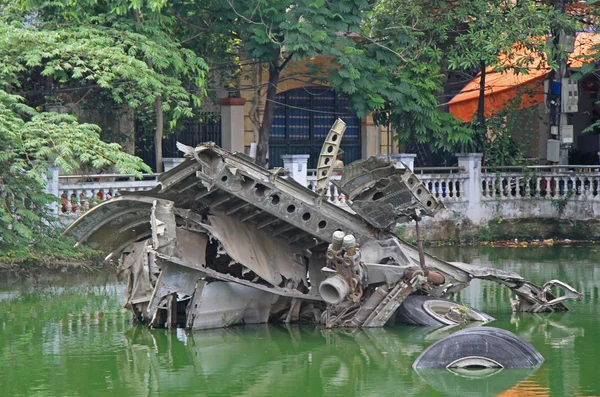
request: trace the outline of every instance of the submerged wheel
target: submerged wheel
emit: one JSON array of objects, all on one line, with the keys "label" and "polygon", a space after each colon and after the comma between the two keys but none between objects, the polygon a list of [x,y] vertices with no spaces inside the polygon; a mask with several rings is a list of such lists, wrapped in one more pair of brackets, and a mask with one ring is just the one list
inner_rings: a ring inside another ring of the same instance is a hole
[{"label": "submerged wheel", "polygon": [[542,364],[544,359],[534,347],[514,333],[502,329],[491,327],[476,327],[465,329],[455,333],[433,344],[422,353],[413,364],[414,369],[438,369],[442,368],[457,369],[516,368],[534,368]]},{"label": "submerged wheel", "polygon": [[396,315],[396,324],[400,324],[430,326],[455,325],[460,323],[459,319],[450,315],[450,312],[458,313],[468,321],[475,321],[484,323],[489,322],[494,320],[494,318],[478,310],[470,308],[464,310],[465,306],[455,301],[424,295],[409,295],[398,309]]}]

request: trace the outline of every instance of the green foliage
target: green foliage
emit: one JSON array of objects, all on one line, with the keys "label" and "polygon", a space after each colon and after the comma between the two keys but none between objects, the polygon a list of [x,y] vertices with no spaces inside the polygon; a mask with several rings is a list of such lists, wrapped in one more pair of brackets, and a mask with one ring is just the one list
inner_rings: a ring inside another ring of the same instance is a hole
[{"label": "green foliage", "polygon": [[51,264],[55,262],[66,261],[88,262],[91,261],[102,261],[104,257],[103,253],[95,250],[85,245],[74,248],[76,242],[74,239],[61,236],[58,228],[46,228],[43,234],[36,233],[36,237],[25,245],[0,245],[0,263],[12,263],[35,266],[41,264]]},{"label": "green foliage", "polygon": [[138,158],[122,152],[117,144],[108,144],[100,140],[97,126],[77,123],[73,116],[53,113],[39,113],[24,104],[22,98],[0,89],[0,172],[0,250],[6,252],[27,253],[44,240],[57,237],[52,234],[54,220],[50,214],[49,206],[58,199],[44,192],[48,176],[48,165],[58,166],[68,173],[84,162],[98,168],[111,166],[119,172],[141,175],[141,171],[149,172],[150,168]]},{"label": "green foliage", "polygon": [[497,238],[496,237],[492,230],[487,226],[484,226],[479,229],[479,232],[475,239],[478,242],[488,242],[493,241]]},{"label": "green foliage", "polygon": [[124,105],[149,112],[158,97],[163,101],[161,111],[170,112],[172,126],[181,115],[192,116],[192,107],[200,104],[199,98],[205,94],[206,63],[196,53],[183,47],[172,33],[175,17],[164,13],[166,2],[111,1],[107,2],[65,0],[54,2],[32,0],[4,2],[0,12],[0,152],[0,251],[22,257],[37,251],[50,251],[51,247],[68,253],[65,243],[54,232],[54,220],[47,209],[58,199],[44,193],[50,165],[59,167],[67,174],[85,164],[95,168],[109,168],[115,172],[140,175],[151,170],[139,158],[122,153],[119,144],[103,142],[99,136],[100,129],[95,125],[80,123],[71,115],[39,111],[32,87],[42,87],[42,93],[85,89],[95,90],[98,98],[106,99],[116,105]]},{"label": "green foliage", "polygon": [[[486,165],[493,166],[527,165],[525,158],[527,149],[531,146],[533,139],[538,139],[535,133],[539,127],[540,116],[538,114],[538,108],[534,106],[521,109],[522,103],[527,103],[530,92],[520,92],[515,97],[508,101],[507,106],[488,118],[487,123],[487,132],[485,136],[486,144]],[[519,141],[514,138],[519,136]],[[532,135],[527,134],[530,131]]]},{"label": "green foliage", "polygon": [[[171,35],[171,29],[164,19],[151,12],[134,14],[136,3],[126,1],[111,3],[103,9],[91,1],[87,6],[81,2],[65,1],[61,3],[26,1],[22,9],[13,3],[0,20],[0,35],[4,38],[0,44],[0,72],[4,86],[21,87],[24,76],[38,73],[42,76],[50,77],[57,86],[91,85],[107,91],[116,104],[124,103],[133,108],[152,105],[157,96],[162,97],[164,111],[171,111],[174,122],[181,115],[192,116],[192,106],[200,106],[200,96],[205,95],[204,83],[207,70],[207,64],[192,51],[184,48]],[[190,92],[187,87],[188,83],[196,88]],[[151,2],[148,6],[152,8],[159,7]],[[140,18],[140,23],[136,22],[135,14]]]},{"label": "green foliage", "polygon": [[[540,58],[533,58],[530,54],[536,54],[546,60],[546,40],[540,38],[549,37],[557,28],[566,31],[574,31],[575,24],[568,16],[560,11],[553,5],[531,0],[514,2],[503,0],[473,0],[463,2],[454,12],[468,21],[463,32],[457,36],[454,42],[448,49],[448,66],[455,70],[467,70],[480,67],[481,63],[492,67],[497,71],[511,70],[517,73],[527,74],[530,67],[537,67],[541,66],[531,63]],[[555,57],[547,60],[554,69],[558,67]]]},{"label": "green foliage", "polygon": [[[238,40],[232,42],[230,50],[246,62],[260,62],[266,64],[273,79],[269,84],[277,84],[279,74],[286,68],[285,78],[294,78],[294,74],[317,83],[331,85],[340,95],[347,96],[360,117],[375,112],[375,121],[381,124],[393,123],[402,138],[415,137],[420,142],[434,140],[438,148],[470,140],[470,130],[460,125],[448,114],[441,111],[436,94],[443,89],[444,75],[440,66],[442,54],[434,45],[424,45],[417,31],[408,29],[398,32],[391,27],[385,1],[374,3],[362,0],[336,2],[314,1],[223,0],[211,3],[207,15],[219,15],[218,19],[195,19],[195,23],[205,27],[211,32],[221,34],[231,33]],[[260,130],[260,140],[267,143],[271,120],[265,110]],[[267,97],[267,107],[274,98]],[[396,13],[402,17],[404,9]],[[323,61],[311,62],[319,57]],[[275,95],[267,90],[267,95]],[[289,60],[298,62],[290,64]]]},{"label": "green foliage", "polygon": [[[466,75],[468,79],[483,68],[489,67],[496,71],[513,71],[517,73],[527,73],[529,68],[542,66],[531,63],[538,58],[530,57],[532,53],[546,59],[546,37],[557,31],[574,31],[576,23],[565,14],[560,12],[552,5],[532,0],[523,1],[487,0],[450,1],[424,0],[416,2],[409,0],[381,0],[375,5],[375,16],[370,24],[369,32],[378,44],[392,51],[400,61],[389,64],[391,68],[407,68],[397,74],[410,70],[414,75],[404,81],[413,89],[413,98],[390,102],[389,114],[401,144],[412,140],[420,143],[429,142],[434,149],[446,151],[468,151],[481,150],[486,142],[487,129],[484,121],[460,125],[442,112],[438,97],[442,94],[445,77],[452,71]],[[548,62],[553,69],[557,66],[557,56],[553,53]]]},{"label": "green foliage", "polygon": [[556,198],[552,198],[551,201],[551,205],[557,210],[558,214],[559,217],[563,215],[566,208],[568,202],[571,197],[575,194],[575,190],[571,188],[567,190],[565,195],[563,196],[565,197]]}]

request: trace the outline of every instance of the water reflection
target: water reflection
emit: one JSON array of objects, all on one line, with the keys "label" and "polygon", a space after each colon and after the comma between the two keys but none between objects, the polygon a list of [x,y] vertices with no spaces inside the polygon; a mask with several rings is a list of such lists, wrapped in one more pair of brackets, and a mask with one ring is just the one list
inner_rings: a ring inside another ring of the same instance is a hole
[{"label": "water reflection", "polygon": [[596,247],[575,247],[566,247],[516,249],[508,248],[495,249],[487,247],[445,247],[433,250],[435,255],[447,260],[465,261],[512,270],[539,284],[554,278],[563,280],[584,294],[583,300],[567,302],[570,312],[546,314],[512,314],[508,305],[510,290],[485,282],[474,283],[457,298],[494,316],[497,320],[493,325],[516,333],[534,345],[546,359],[545,364],[518,388],[525,395],[545,395],[549,393],[557,396],[600,395],[600,380],[597,375],[597,358],[600,351],[600,341],[594,335],[599,324],[600,312],[600,249]]},{"label": "water reflection", "polygon": [[[281,327],[261,325],[208,331],[182,335],[175,332],[157,332],[138,327],[126,332],[127,350],[126,372],[132,375],[131,382],[138,382],[136,389],[153,393],[159,390],[175,390],[180,389],[201,391],[203,395],[283,395],[301,391],[303,395],[334,395],[347,394],[354,395],[362,391],[372,395],[383,390],[412,390],[416,393],[425,383],[412,383],[410,367],[415,356],[422,350],[422,346],[405,345],[394,333],[384,329],[371,330],[327,331],[313,327]],[[151,384],[145,379],[153,379]]]},{"label": "water reflection", "polygon": [[427,345],[453,331],[448,328],[442,331],[423,327],[406,327],[399,334],[398,329],[327,330],[311,327],[281,327],[262,325],[208,331],[190,334],[164,331],[151,331],[142,327],[136,327],[126,332],[126,354],[122,362],[122,374],[128,374],[127,383],[139,392],[154,394],[161,390],[195,390],[204,395],[244,395],[277,396],[302,391],[301,395],[379,395],[386,392],[408,395],[428,395],[434,390],[451,395],[480,395],[491,396],[510,388],[531,374],[526,370],[504,370],[478,378],[471,375],[459,375],[445,370],[414,372],[410,365]]},{"label": "water reflection", "polygon": [[502,392],[510,389],[529,376],[534,372],[530,370],[518,369],[483,370],[459,372],[442,369],[434,370],[417,370],[418,375],[435,390],[450,396],[479,397],[495,396]]},{"label": "water reflection", "polygon": [[[112,272],[99,275],[84,273],[75,277],[60,275],[44,282],[41,277],[33,284],[24,284],[11,280],[0,285],[0,388],[5,396],[138,396],[206,396],[357,395],[366,396],[397,395],[419,396],[464,395],[477,383],[450,377],[443,372],[437,377],[420,375],[410,367],[418,355],[431,344],[453,332],[451,328],[394,327],[379,329],[326,331],[316,327],[250,326],[194,333],[148,329],[130,324],[130,315],[122,310],[122,286],[116,283]],[[600,315],[598,291],[600,283],[600,254],[587,248],[587,256],[578,251],[549,249],[531,257],[529,251],[516,249],[484,250],[469,248],[435,254],[449,260],[463,260],[512,269],[540,283],[553,278],[562,279],[585,293],[583,301],[569,302],[570,312],[550,314],[511,314],[509,290],[488,282],[476,283],[457,298],[487,312],[498,319],[490,325],[517,333],[540,351],[547,361],[534,374],[523,373],[523,378],[511,378],[509,373],[495,375],[476,387],[481,390],[506,396],[559,396],[600,395],[597,359],[600,353],[600,340],[596,337]]]}]

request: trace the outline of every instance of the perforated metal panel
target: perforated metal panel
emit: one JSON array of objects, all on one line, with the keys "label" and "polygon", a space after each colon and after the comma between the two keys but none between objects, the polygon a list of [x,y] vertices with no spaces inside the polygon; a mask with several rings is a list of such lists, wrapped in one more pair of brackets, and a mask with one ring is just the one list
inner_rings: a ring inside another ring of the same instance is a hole
[{"label": "perforated metal panel", "polygon": [[270,140],[269,166],[273,167],[284,166],[280,155],[289,154],[310,154],[308,168],[316,168],[318,157],[325,138],[335,120],[340,118],[348,125],[341,146],[344,151],[343,162],[348,164],[361,158],[360,130],[361,126],[360,120],[352,109],[347,99],[337,96],[334,90],[326,87],[308,87],[285,91],[277,96],[277,102]]}]

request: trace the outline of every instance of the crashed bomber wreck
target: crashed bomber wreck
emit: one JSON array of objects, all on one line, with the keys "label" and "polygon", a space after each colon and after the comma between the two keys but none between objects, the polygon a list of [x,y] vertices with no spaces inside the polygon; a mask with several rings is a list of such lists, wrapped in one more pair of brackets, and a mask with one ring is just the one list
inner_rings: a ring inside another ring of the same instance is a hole
[{"label": "crashed bomber wreck", "polygon": [[[316,194],[293,180],[258,166],[243,154],[228,152],[210,143],[187,149],[189,157],[183,164],[161,175],[156,189],[144,192],[122,192],[115,198],[95,207],[72,224],[65,232],[92,247],[104,250],[110,258],[120,255],[119,274],[128,281],[125,305],[138,321],[147,322],[153,327],[184,327],[190,329],[208,329],[244,323],[287,322],[317,322],[329,327],[379,327],[389,322],[408,295],[446,298],[468,286],[471,279],[478,278],[501,283],[516,293],[513,310],[534,312],[568,310],[561,301],[579,294],[557,280],[538,287],[515,273],[457,263],[449,263],[425,254],[422,265],[417,248],[399,239],[390,232],[397,222],[406,222],[415,214],[433,215],[441,206],[409,169],[397,169],[384,157],[375,157],[346,166],[338,187],[348,198],[352,213],[323,200]],[[445,316],[439,308],[431,307],[430,314],[451,325],[453,320]],[[549,289],[558,286],[566,293],[555,299]]]}]

